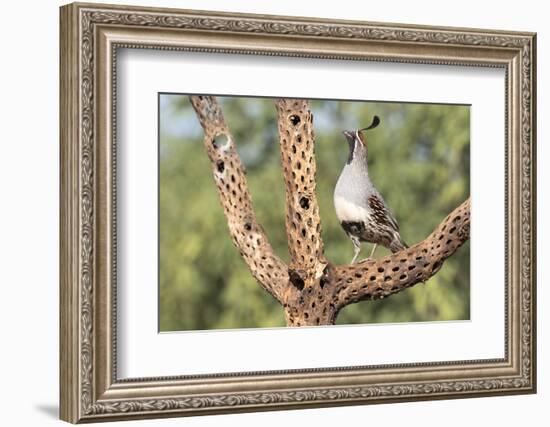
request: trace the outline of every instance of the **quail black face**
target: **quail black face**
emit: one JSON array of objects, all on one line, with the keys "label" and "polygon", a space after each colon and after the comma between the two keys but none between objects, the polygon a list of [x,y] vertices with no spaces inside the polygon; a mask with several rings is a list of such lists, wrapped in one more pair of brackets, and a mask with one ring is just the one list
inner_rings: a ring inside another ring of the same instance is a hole
[{"label": "quail black face", "polygon": [[363,154],[363,157],[366,157],[367,152],[366,147],[366,142],[362,135],[360,131],[343,131],[349,146],[349,155],[347,161],[348,165],[357,157]]},{"label": "quail black face", "polygon": [[374,116],[371,125],[362,129],[353,131],[343,131],[343,135],[344,134],[349,145],[349,155],[347,163],[349,164],[355,158],[359,156],[366,158],[367,156],[367,142],[362,132],[368,130],[376,128],[379,124],[380,120],[378,116]]}]

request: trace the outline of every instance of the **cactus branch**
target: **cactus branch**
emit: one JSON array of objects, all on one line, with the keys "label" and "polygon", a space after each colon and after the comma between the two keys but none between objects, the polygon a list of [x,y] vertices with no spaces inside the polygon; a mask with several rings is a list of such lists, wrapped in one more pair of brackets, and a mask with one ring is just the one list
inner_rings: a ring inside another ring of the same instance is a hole
[{"label": "cactus branch", "polygon": [[441,222],[439,226],[424,240],[407,249],[373,261],[364,261],[358,264],[338,266],[334,270],[334,278],[336,282],[336,306],[341,308],[349,304],[364,300],[384,298],[408,288],[420,282],[424,282],[437,273],[446,259],[450,256],[469,239],[470,231],[470,199],[468,198]]},{"label": "cactus branch", "polygon": [[232,239],[250,270],[252,274],[267,291],[281,303],[288,280],[287,266],[274,252],[261,225],[257,222],[246,180],[244,167],[236,151],[233,138],[225,122],[220,105],[215,97],[205,96],[190,96],[191,103],[204,130],[204,143],[206,151],[211,162],[213,175]]}]

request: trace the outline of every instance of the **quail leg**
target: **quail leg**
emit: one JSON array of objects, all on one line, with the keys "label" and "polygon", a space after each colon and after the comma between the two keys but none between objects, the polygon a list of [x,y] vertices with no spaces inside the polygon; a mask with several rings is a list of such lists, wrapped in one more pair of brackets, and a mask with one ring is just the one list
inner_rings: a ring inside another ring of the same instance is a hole
[{"label": "quail leg", "polygon": [[374,244],[373,248],[370,255],[369,255],[368,259],[372,259],[375,251],[377,247],[377,244]]},{"label": "quail leg", "polygon": [[364,258],[360,261],[359,262],[367,261],[371,261],[375,259],[371,256],[373,256],[377,246],[378,246],[378,242],[377,244],[376,242],[372,248],[372,252],[371,250],[369,257],[368,258]]},{"label": "quail leg", "polygon": [[351,264],[354,264],[360,252],[361,248],[361,243],[358,238],[353,238],[351,239],[354,246],[354,256],[351,262]]},{"label": "quail leg", "polygon": [[374,244],[373,248],[369,257],[361,260],[360,262],[367,261],[372,261],[374,259],[373,256],[375,251],[377,247],[377,244]]}]

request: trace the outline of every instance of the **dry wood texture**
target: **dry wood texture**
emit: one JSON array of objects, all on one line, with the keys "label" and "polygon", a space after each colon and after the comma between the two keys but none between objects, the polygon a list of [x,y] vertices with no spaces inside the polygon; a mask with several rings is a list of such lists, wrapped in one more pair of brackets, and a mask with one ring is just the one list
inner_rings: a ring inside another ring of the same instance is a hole
[{"label": "dry wood texture", "polygon": [[288,279],[287,267],[274,252],[261,226],[257,221],[252,207],[252,203],[245,176],[245,169],[237,153],[233,139],[225,122],[220,106],[214,97],[194,96],[190,98],[205,133],[204,143],[206,151],[212,163],[213,176],[218,190],[219,197],[228,221],[229,231],[234,243],[253,275],[265,289],[279,301],[283,303],[283,293],[287,287]]},{"label": "dry wood texture", "polygon": [[280,141],[280,147],[286,194],[286,230],[291,260],[288,266],[275,254],[255,216],[245,176],[245,170],[236,151],[234,143],[216,98],[208,96],[191,96],[190,99],[205,133],[205,147],[212,164],[213,174],[232,238],[253,275],[266,290],[283,305],[288,326],[324,325],[333,324],[340,309],[349,304],[364,300],[384,298],[425,281],[438,272],[444,261],[469,239],[470,221],[470,199],[464,202],[445,218],[441,224],[424,240],[405,250],[376,260],[364,261],[358,264],[335,266],[325,259],[316,191],[316,170],[313,119],[308,100],[280,99],[276,101]]}]

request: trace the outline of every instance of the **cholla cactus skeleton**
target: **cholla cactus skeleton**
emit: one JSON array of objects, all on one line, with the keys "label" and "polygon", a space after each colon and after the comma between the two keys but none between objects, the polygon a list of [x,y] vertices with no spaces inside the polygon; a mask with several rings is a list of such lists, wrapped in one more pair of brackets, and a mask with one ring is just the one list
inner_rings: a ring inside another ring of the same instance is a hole
[{"label": "cholla cactus skeleton", "polygon": [[316,165],[314,153],[315,146],[312,116],[308,100],[280,99],[276,101],[280,141],[280,146],[286,193],[286,229],[291,260],[288,266],[275,254],[255,216],[243,166],[235,148],[235,143],[225,122],[220,106],[214,96],[189,96],[205,133],[204,144],[212,165],[213,175],[228,224],[231,237],[256,280],[284,307],[287,326],[325,325],[334,324],[339,311],[346,305],[364,300],[384,298],[427,280],[439,271],[444,261],[469,239],[470,217],[470,199],[466,200],[444,219],[442,223],[423,241],[386,257],[348,265],[334,265],[325,258],[316,193]]}]

